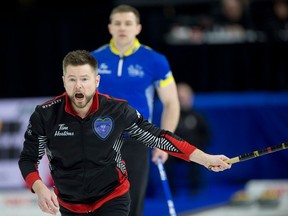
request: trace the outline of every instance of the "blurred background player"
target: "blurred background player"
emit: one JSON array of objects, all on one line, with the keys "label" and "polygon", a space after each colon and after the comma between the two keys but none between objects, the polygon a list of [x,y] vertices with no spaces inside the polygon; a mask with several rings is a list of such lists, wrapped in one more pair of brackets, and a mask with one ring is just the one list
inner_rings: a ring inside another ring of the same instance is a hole
[{"label": "blurred background player", "polygon": [[[110,15],[110,22],[108,26],[108,30],[112,37],[109,43],[92,52],[92,54],[97,60],[99,64],[99,72],[102,84],[99,89],[100,92],[111,95],[115,97],[126,99],[132,107],[136,108],[147,120],[152,121],[153,102],[155,89],[163,105],[163,109],[161,121],[161,128],[174,131],[178,123],[180,112],[180,108],[177,93],[176,85],[168,62],[165,56],[146,46],[142,45],[136,37],[141,31],[140,16],[138,10],[128,5],[119,5],[113,9]],[[127,138],[121,150],[122,155],[127,167],[129,181],[131,185],[130,194],[132,199],[130,214],[132,216],[142,216],[149,173],[149,149],[142,144],[134,140]],[[153,162],[157,163],[157,158],[159,155],[164,163],[168,157],[167,153],[155,148],[152,153],[152,158]]]},{"label": "blurred background player", "polygon": [[[186,83],[182,82],[177,84],[177,88],[180,105],[181,110],[179,123],[175,132],[178,135],[186,139],[191,143],[196,146],[200,149],[204,150],[206,149],[211,137],[209,124],[206,119],[200,111],[194,109],[194,92],[191,86]],[[188,188],[188,193],[193,194],[198,193],[203,187],[203,176],[201,171],[202,169],[198,167],[193,164],[186,164],[174,157],[170,157],[166,164],[167,174],[171,187],[172,193],[177,193],[184,186],[185,192]],[[180,175],[182,180],[178,179]],[[183,175],[187,175],[186,179]],[[187,173],[187,169],[189,170]]]}]

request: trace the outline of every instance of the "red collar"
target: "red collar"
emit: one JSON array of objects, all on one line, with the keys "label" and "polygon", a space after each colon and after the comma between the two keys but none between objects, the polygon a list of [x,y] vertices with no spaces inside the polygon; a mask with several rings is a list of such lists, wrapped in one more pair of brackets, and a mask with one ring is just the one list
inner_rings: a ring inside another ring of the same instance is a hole
[{"label": "red collar", "polygon": [[[65,97],[66,103],[65,107],[65,111],[70,114],[76,116],[80,117],[74,110],[68,96],[66,92],[63,94]],[[93,102],[91,107],[90,108],[90,109],[86,116],[87,116],[97,111],[99,107],[98,93],[97,89],[93,98]]]}]

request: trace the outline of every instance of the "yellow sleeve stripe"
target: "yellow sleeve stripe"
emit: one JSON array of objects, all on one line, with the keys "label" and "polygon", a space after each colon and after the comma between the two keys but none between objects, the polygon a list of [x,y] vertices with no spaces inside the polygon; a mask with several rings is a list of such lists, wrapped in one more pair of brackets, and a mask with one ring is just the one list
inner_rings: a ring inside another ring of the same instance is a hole
[{"label": "yellow sleeve stripe", "polygon": [[164,87],[168,85],[169,84],[174,81],[174,79],[173,75],[168,76],[165,80],[160,80],[160,85],[159,83],[160,87]]}]

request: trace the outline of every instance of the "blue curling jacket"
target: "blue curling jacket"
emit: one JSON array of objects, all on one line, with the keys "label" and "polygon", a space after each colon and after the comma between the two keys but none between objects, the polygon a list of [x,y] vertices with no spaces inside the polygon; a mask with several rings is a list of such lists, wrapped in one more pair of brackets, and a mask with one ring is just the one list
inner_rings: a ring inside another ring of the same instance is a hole
[{"label": "blue curling jacket", "polygon": [[99,88],[100,92],[108,94],[118,98],[122,98],[128,101],[129,105],[135,108],[143,115],[145,119],[152,121],[153,107],[155,88],[161,87],[165,86],[174,80],[169,64],[165,56],[146,46],[139,43],[138,39],[135,39],[134,46],[123,55],[120,54],[113,45],[113,39],[107,44],[90,53],[98,60],[98,72],[101,77],[101,84]]}]

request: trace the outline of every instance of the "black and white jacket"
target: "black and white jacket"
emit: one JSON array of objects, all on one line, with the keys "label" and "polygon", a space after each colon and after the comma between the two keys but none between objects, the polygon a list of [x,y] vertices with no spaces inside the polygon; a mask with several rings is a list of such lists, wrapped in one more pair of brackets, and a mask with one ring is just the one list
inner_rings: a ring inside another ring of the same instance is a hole
[{"label": "black and white jacket", "polygon": [[127,174],[124,161],[122,160],[120,151],[125,134],[144,143],[147,147],[154,148],[159,148],[172,155],[183,159],[189,161],[189,156],[195,149],[195,147],[169,131],[162,130],[147,121],[143,119],[142,115],[129,105],[126,101],[118,99],[96,92],[91,109],[88,115],[83,119],[74,112],[71,104],[66,93],[56,97],[52,100],[37,106],[30,118],[29,124],[25,133],[25,139],[19,162],[19,167],[24,179],[31,190],[34,182],[40,178],[38,170],[38,164],[46,152],[49,162],[52,177],[55,184],[54,190],[58,197],[60,205],[72,211],[80,213],[85,213],[99,208],[102,204],[115,197],[123,195],[129,190],[129,183],[127,179]]}]

